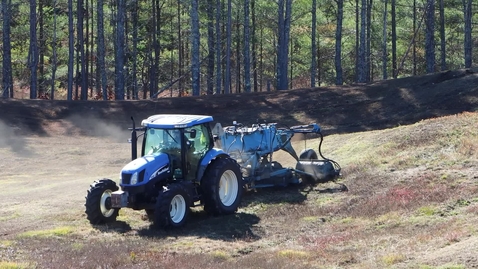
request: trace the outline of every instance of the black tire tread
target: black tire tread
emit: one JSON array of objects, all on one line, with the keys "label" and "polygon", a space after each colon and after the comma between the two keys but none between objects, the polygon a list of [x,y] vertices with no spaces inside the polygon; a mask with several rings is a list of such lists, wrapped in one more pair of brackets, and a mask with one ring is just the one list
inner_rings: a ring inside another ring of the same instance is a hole
[{"label": "black tire tread", "polygon": [[[203,192],[203,196],[204,210],[208,213],[213,215],[232,214],[237,211],[242,197],[243,189],[242,175],[240,171],[240,167],[234,159],[230,158],[218,158],[210,164],[204,175],[201,185]],[[230,170],[234,171],[237,177],[239,186],[236,201],[232,205],[227,207],[223,205],[219,197],[218,191],[219,189],[219,182],[222,175],[226,170]]]},{"label": "black tire tread", "polygon": [[90,223],[94,225],[97,224],[103,224],[112,222],[116,221],[118,214],[119,210],[117,208],[114,212],[113,215],[107,218],[102,213],[99,205],[101,198],[102,194],[108,189],[113,192],[118,190],[119,188],[113,180],[107,179],[101,179],[97,180],[90,185],[90,188],[87,192],[85,206],[86,209],[85,212]]},{"label": "black tire tread", "polygon": [[187,205],[190,206],[190,199],[187,193],[182,185],[178,183],[174,183],[169,185],[159,194],[156,202],[154,214],[153,219],[153,224],[155,228],[160,229],[175,228],[180,227],[184,225],[188,217],[189,213],[189,208],[187,208],[186,213],[183,219],[180,223],[173,223],[170,216],[170,207],[172,199],[175,195],[180,194],[184,197]]}]

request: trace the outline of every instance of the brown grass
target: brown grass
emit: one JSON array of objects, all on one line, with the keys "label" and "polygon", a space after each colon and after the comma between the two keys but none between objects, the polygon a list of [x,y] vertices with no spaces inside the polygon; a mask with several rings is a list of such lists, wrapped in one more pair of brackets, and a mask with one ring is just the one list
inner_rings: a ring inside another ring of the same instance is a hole
[{"label": "brown grass", "polygon": [[[478,265],[474,255],[478,250],[478,186],[477,181],[478,113],[463,113],[388,129],[326,136],[323,147],[325,156],[338,161],[343,168],[343,175],[339,182],[347,185],[348,191],[343,193],[335,183],[310,186],[264,189],[246,193],[238,214],[211,218],[200,209],[194,209],[187,226],[180,230],[157,231],[150,228],[150,222],[143,220],[144,212],[122,209],[118,222],[112,225],[91,227],[85,219],[83,204],[88,185],[101,174],[116,179],[120,167],[129,160],[129,145],[116,137],[119,131],[109,134],[106,129],[99,134],[88,135],[76,132],[75,126],[57,125],[51,136],[18,136],[15,141],[23,145],[16,147],[0,146],[0,162],[3,174],[0,185],[4,193],[0,197],[0,268],[316,268],[441,268],[470,268]],[[318,140],[310,140],[307,145],[314,148],[318,145]],[[296,141],[297,148],[303,148],[303,141]],[[287,158],[276,154],[279,161]],[[70,137],[67,130],[76,135]],[[108,127],[98,122],[98,126]]]}]

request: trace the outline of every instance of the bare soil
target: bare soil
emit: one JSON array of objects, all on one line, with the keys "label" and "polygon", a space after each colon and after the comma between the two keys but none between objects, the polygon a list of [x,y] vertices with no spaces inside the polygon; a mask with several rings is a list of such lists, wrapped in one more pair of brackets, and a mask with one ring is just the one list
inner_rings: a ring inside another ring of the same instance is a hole
[{"label": "bare soil", "polygon": [[[217,122],[227,125],[234,120],[247,124],[259,122],[276,122],[283,127],[316,122],[321,126],[325,135],[334,137],[334,143],[366,131],[383,130],[468,111],[474,113],[478,108],[478,70],[466,69],[438,73],[424,76],[374,82],[366,85],[353,85],[261,93],[250,93],[133,101],[86,101],[0,100],[0,262],[0,266],[8,263],[27,268],[156,268],[160,265],[165,268],[214,268],[221,266],[236,268],[414,268],[418,265],[443,266],[456,264],[465,268],[478,268],[478,231],[460,230],[454,218],[446,219],[456,232],[447,231],[448,243],[431,240],[434,230],[445,233],[443,227],[433,222],[404,227],[399,225],[385,230],[351,229],[342,230],[347,218],[354,214],[340,213],[344,221],[325,226],[334,218],[330,210],[337,201],[354,201],[353,192],[344,192],[335,184],[316,186],[312,188],[298,187],[260,190],[246,193],[238,214],[221,217],[209,217],[200,209],[194,209],[191,219],[184,229],[168,231],[153,230],[141,211],[122,210],[118,222],[109,226],[90,227],[84,213],[84,197],[89,186],[94,180],[105,177],[116,180],[121,169],[130,159],[129,130],[132,116],[137,123],[151,114],[175,113],[212,115]],[[346,173],[341,181],[351,187],[354,180],[373,181],[378,177],[362,178],[351,168],[344,167]],[[414,248],[413,238],[400,238],[409,229],[417,231],[430,243]],[[425,172],[425,165],[412,171],[390,171],[402,179]],[[466,178],[477,181],[475,161],[464,173]],[[364,245],[347,245],[348,240],[364,237]],[[454,167],[442,167],[441,174],[454,174]],[[444,121],[437,122],[427,128],[440,128]],[[336,248],[320,248],[325,244],[337,244]],[[405,254],[394,255],[393,245]],[[298,223],[296,216],[310,221]],[[379,237],[374,245],[365,245]],[[478,211],[478,206],[474,205],[470,210]],[[336,212],[347,211],[336,207]],[[466,240],[459,236],[466,233]]]}]

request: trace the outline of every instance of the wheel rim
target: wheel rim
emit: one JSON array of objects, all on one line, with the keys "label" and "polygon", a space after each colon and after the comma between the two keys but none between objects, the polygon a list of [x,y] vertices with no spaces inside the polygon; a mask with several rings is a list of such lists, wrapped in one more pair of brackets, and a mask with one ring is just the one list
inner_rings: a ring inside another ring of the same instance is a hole
[{"label": "wheel rim", "polygon": [[219,185],[219,195],[220,199],[224,206],[230,206],[236,201],[238,190],[238,181],[236,175],[233,171],[229,170],[228,169],[221,177]]},{"label": "wheel rim", "polygon": [[183,196],[178,194],[179,195],[174,196],[172,200],[171,199],[170,210],[170,216],[171,220],[175,223],[177,223],[181,222],[185,215],[187,209],[186,208],[186,204],[185,200]]},{"label": "wheel rim", "polygon": [[108,189],[109,190],[105,190],[102,195],[100,201],[100,209],[103,216],[108,218],[112,216],[114,212],[114,210],[115,209],[111,208],[111,197],[112,191]]}]

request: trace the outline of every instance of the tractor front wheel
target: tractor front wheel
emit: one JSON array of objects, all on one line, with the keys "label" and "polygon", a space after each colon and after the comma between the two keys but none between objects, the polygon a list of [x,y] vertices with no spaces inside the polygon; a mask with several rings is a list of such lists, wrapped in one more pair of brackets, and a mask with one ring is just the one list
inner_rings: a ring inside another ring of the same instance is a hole
[{"label": "tractor front wheel", "polygon": [[85,203],[87,219],[89,220],[91,224],[101,224],[113,222],[117,219],[119,209],[111,208],[111,193],[119,189],[115,182],[109,179],[102,179],[96,181],[92,184],[87,192],[86,201]]},{"label": "tractor front wheel", "polygon": [[163,191],[159,195],[156,202],[156,206],[153,218],[154,218],[154,226],[157,228],[174,228],[183,226],[185,223],[189,214],[189,210],[190,200],[188,195],[181,184],[175,183],[164,187]]},{"label": "tractor front wheel", "polygon": [[226,214],[231,214],[236,212],[241,201],[243,190],[243,181],[239,166],[235,160],[231,158],[218,158],[211,163],[206,171],[201,184],[203,194],[204,210],[213,215]]}]

